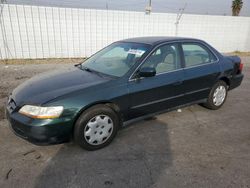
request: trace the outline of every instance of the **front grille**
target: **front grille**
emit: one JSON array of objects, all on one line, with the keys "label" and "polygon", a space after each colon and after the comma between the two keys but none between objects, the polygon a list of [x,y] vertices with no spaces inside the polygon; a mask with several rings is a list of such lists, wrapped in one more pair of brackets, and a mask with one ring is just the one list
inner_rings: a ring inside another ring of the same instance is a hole
[{"label": "front grille", "polygon": [[10,112],[13,112],[16,108],[17,107],[15,101],[11,98],[9,98],[8,102],[7,107]]}]

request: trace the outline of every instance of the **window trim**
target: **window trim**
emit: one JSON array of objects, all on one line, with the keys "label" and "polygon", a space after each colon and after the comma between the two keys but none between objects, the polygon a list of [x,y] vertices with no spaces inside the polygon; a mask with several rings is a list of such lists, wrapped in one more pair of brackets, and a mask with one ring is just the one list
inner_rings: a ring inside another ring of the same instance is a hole
[{"label": "window trim", "polygon": [[[161,74],[159,75],[168,73],[183,70],[193,68],[200,66],[209,65],[207,64],[217,63],[219,62],[219,58],[216,53],[212,50],[210,46],[204,42],[202,41],[191,41],[187,40],[183,39],[185,40],[168,41],[161,43],[152,48],[150,52],[144,57],[141,62],[130,75],[128,80],[129,82],[134,81],[137,79],[133,77],[137,71],[147,59],[157,48],[163,45],[170,44],[175,44],[178,46],[180,55],[181,64],[181,68],[175,70],[162,73],[159,73]],[[186,67],[182,45],[184,43],[196,43],[200,44],[204,46],[216,57],[216,61],[210,63],[202,64],[197,65],[189,67]],[[158,74],[154,75],[157,76],[160,74]]]},{"label": "window trim", "polygon": [[[180,48],[182,49],[181,51],[183,59],[183,65],[184,67],[182,68],[187,69],[200,66],[206,65],[219,62],[219,58],[217,56],[213,51],[212,49],[211,51],[211,48],[202,42],[192,41],[184,41],[186,42],[181,42],[180,44]],[[209,53],[213,55],[214,56],[216,60],[215,61],[211,61],[206,63],[202,63],[195,65],[190,66],[188,67],[187,68],[186,63],[183,47],[184,44],[193,44],[199,46],[205,50]]]}]

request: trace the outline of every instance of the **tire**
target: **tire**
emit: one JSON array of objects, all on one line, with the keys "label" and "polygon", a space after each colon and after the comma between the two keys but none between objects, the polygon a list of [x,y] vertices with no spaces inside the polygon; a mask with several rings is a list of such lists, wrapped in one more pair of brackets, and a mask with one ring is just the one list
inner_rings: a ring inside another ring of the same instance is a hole
[{"label": "tire", "polygon": [[109,107],[105,105],[96,105],[92,107],[91,107],[82,113],[78,119],[77,120],[74,129],[74,141],[80,146],[85,149],[90,151],[100,149],[110,144],[116,135],[119,128],[119,119],[116,113]]},{"label": "tire", "polygon": [[[228,89],[228,85],[223,81],[221,80],[217,82],[212,88],[210,92],[206,103],[205,103],[202,105],[209,109],[213,110],[217,110],[218,109],[225,103],[227,97]],[[217,100],[213,98],[216,98],[215,95],[216,91],[217,91],[220,90],[221,94],[221,98],[217,95]],[[222,92],[223,88],[225,93]]]}]

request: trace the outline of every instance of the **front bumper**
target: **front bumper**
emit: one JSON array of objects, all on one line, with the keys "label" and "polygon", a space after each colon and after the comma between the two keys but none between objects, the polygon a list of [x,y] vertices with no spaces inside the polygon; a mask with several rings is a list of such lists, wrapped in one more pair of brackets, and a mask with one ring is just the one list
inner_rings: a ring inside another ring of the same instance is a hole
[{"label": "front bumper", "polygon": [[20,137],[34,144],[39,145],[46,145],[57,144],[69,141],[71,136],[73,124],[71,119],[67,118],[45,119],[33,119],[25,116],[16,112],[11,113],[7,108],[6,111],[6,117],[10,123],[10,127],[15,134]]}]

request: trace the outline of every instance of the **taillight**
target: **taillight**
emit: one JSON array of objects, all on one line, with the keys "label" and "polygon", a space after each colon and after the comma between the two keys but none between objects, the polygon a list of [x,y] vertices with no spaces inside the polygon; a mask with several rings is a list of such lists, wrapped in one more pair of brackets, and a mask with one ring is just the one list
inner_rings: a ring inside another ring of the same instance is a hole
[{"label": "taillight", "polygon": [[243,69],[243,63],[240,63],[239,68],[239,73],[241,73]]}]

